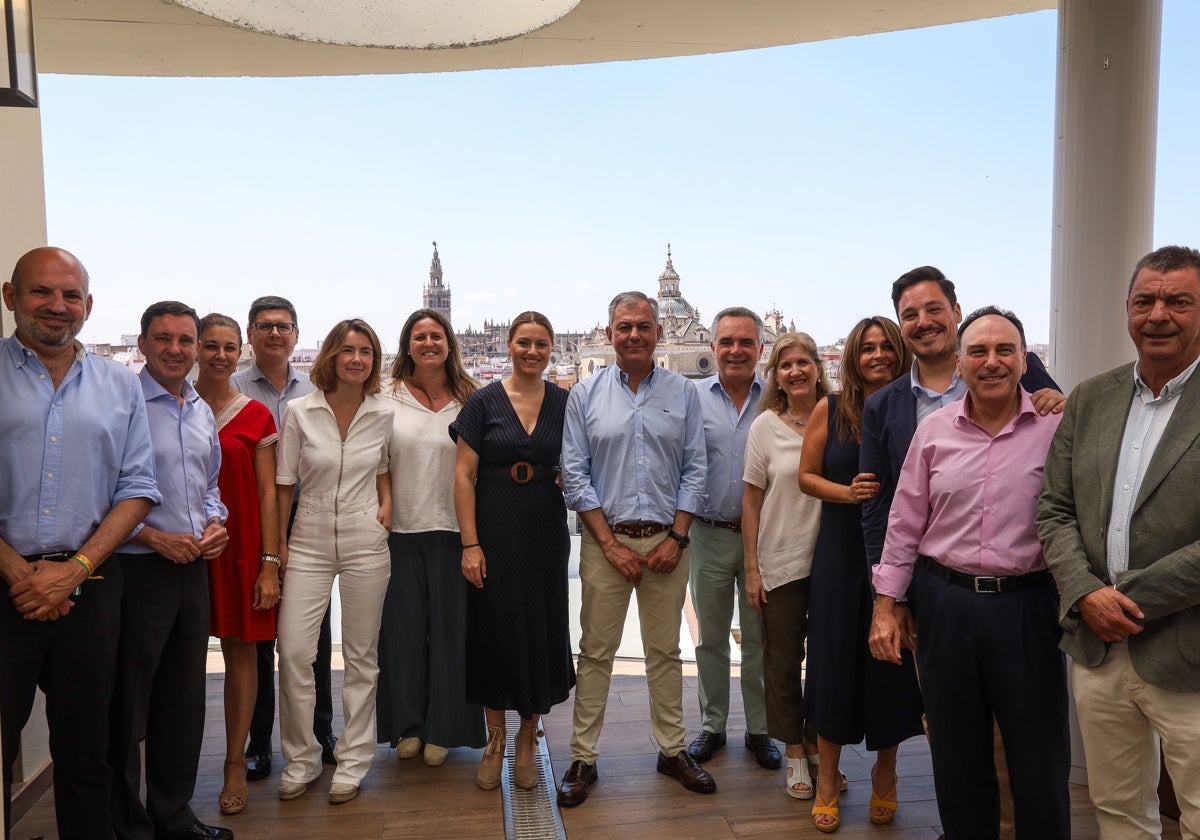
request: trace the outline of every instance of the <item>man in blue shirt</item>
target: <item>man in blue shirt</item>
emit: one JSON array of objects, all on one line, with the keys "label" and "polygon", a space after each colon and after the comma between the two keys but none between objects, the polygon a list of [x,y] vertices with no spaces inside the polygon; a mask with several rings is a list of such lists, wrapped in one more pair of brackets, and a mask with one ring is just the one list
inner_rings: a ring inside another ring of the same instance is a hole
[{"label": "man in blue shirt", "polygon": [[[249,367],[234,374],[229,381],[235,389],[266,406],[273,416],[277,429],[282,429],[284,409],[288,401],[307,395],[315,390],[307,375],[291,367],[290,360],[298,341],[299,330],[296,310],[289,300],[276,296],[263,296],[252,301],[247,322],[247,338],[254,352],[254,360]],[[249,741],[245,752],[248,780],[260,780],[269,776],[271,769],[271,743],[275,712],[275,641],[257,642],[258,693],[249,731]],[[333,754],[338,738],[332,733],[331,636],[330,612],[327,608],[319,633],[316,659],[313,664],[316,698],[313,721],[313,732],[322,750],[322,763],[332,765],[337,764]]]},{"label": "man in blue shirt", "polygon": [[[147,360],[139,378],[145,398],[162,505],[152,511],[120,552],[126,573],[116,687],[112,706],[113,818],[118,840],[232,840],[233,832],[200,823],[191,808],[204,728],[209,610],[207,561],[219,556],[229,540],[224,525],[227,513],[219,495],[220,447],[214,415],[186,378],[197,358],[199,320],[194,310],[175,300],[152,304],[142,316],[138,347]],[[147,800],[142,804],[139,742],[144,736]]]},{"label": "man in blue shirt", "polygon": [[7,819],[12,768],[38,687],[42,688],[49,727],[58,833],[61,838],[111,838],[109,730],[106,712],[112,695],[123,577],[119,561],[105,562],[161,497],[157,489],[144,401],[136,378],[128,368],[86,353],[75,338],[92,309],[87,270],[65,249],[36,248],[19,259],[9,282],[3,284],[3,300],[16,318],[15,336],[0,339],[0,412],[0,570],[9,597],[0,597],[0,716],[3,727],[3,797]]},{"label": "man in blue shirt", "polygon": [[737,596],[741,625],[741,686],[746,719],[745,745],[763,768],[776,769],[781,765],[780,753],[767,733],[763,670],[763,656],[759,617],[746,600],[745,564],[741,532],[741,507],[743,491],[744,455],[750,427],[760,410],[763,382],[755,371],[763,348],[763,325],[760,317],[750,309],[736,307],[722,310],[713,321],[711,346],[716,358],[718,374],[696,383],[702,409],[707,459],[707,504],[691,527],[690,592],[700,630],[696,653],[702,729],[687,750],[701,764],[726,743],[726,724],[729,712],[730,636],[734,600]]},{"label": "man in blue shirt", "polygon": [[687,536],[694,514],[704,509],[706,462],[702,418],[696,388],[680,375],[656,366],[655,349],[662,333],[656,301],[639,292],[625,292],[612,299],[606,333],[616,354],[616,364],[572,388],[567,404],[562,455],[562,475],[567,505],[579,513],[586,527],[581,550],[582,626],[574,705],[572,763],[558,788],[560,805],[575,806],[587,799],[589,785],[597,780],[596,748],[603,722],[613,664],[632,592],[636,589],[649,692],[652,731],[659,748],[657,771],[678,779],[687,789],[704,793],[716,791],[714,780],[685,749],[679,631],[688,578]]}]

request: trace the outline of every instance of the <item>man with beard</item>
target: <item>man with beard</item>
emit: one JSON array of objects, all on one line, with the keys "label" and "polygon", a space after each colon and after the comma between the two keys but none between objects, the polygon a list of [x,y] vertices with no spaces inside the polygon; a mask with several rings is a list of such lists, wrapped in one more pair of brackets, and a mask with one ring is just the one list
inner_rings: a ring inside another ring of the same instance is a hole
[{"label": "man with beard", "polygon": [[0,339],[0,449],[5,467],[0,474],[0,570],[9,598],[0,598],[0,715],[3,724],[3,798],[7,820],[12,767],[39,686],[44,693],[53,768],[57,827],[60,838],[111,838],[111,770],[107,756],[109,733],[107,711],[113,690],[123,580],[120,562],[107,560],[161,498],[157,488],[146,408],[138,380],[128,368],[86,353],[75,338],[92,309],[88,272],[75,256],[59,248],[43,247],[23,255],[3,289],[4,303],[15,315],[16,335]]}]

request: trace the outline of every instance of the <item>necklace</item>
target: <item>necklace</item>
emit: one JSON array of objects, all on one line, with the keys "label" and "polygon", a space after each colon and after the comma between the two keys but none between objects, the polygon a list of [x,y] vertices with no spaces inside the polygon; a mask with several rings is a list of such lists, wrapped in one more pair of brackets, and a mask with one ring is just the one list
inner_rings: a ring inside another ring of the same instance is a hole
[{"label": "necklace", "polygon": [[802,428],[806,428],[808,424],[807,421],[803,421],[798,418],[791,412],[790,408],[784,410],[787,415],[793,423],[795,425]]}]

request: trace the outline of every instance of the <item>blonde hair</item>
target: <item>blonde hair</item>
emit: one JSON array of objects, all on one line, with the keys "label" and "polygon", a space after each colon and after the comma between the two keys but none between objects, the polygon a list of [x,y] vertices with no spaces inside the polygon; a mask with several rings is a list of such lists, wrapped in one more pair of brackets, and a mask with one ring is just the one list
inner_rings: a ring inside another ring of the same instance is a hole
[{"label": "blonde hair", "polygon": [[776,377],[777,368],[784,352],[797,347],[813,362],[817,372],[816,399],[819,400],[831,391],[826,367],[821,359],[814,339],[806,333],[798,332],[789,332],[781,336],[774,344],[767,363],[766,374],[767,382],[761,405],[763,409],[769,409],[782,414],[788,407],[787,394],[779,384]]}]

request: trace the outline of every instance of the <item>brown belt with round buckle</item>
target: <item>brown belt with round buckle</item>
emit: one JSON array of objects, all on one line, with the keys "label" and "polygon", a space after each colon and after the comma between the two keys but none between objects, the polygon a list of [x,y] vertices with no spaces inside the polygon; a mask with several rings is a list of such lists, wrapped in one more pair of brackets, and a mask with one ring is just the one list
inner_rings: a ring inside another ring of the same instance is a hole
[{"label": "brown belt with round buckle", "polygon": [[698,521],[711,527],[731,530],[739,533],[742,529],[742,521],[740,518],[735,520],[720,520],[703,517],[695,517]]},{"label": "brown belt with round buckle", "polygon": [[631,522],[617,523],[611,525],[610,529],[615,533],[636,538],[643,538],[655,535],[667,530],[671,525],[655,523]]},{"label": "brown belt with round buckle", "polygon": [[518,461],[509,466],[499,465],[480,465],[477,471],[477,479],[492,480],[510,480],[518,484],[526,484],[535,480],[554,480],[558,472],[558,467],[554,465],[543,465],[535,464],[525,461]]}]

